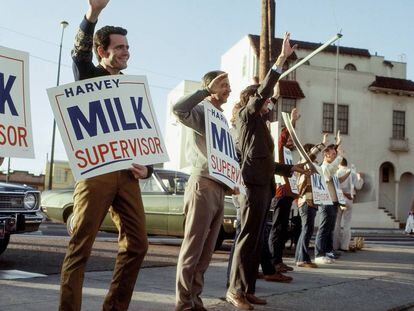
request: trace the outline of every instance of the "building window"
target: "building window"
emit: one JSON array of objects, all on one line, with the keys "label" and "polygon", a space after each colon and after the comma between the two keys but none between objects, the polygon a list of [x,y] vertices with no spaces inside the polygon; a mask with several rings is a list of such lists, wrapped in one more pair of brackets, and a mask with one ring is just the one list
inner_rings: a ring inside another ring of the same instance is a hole
[{"label": "building window", "polygon": [[242,76],[243,78],[246,77],[247,73],[247,56],[245,55],[243,56],[242,67]]},{"label": "building window", "polygon": [[[296,80],[296,70],[295,70],[291,72],[286,76],[281,80]],[[288,70],[290,66],[289,62],[286,61],[283,66],[282,68],[283,72],[287,71]]]},{"label": "building window", "polygon": [[353,71],[357,71],[357,69],[355,65],[351,63],[349,63],[345,65],[344,69],[346,70]]},{"label": "building window", "polygon": [[259,60],[257,56],[255,54],[253,57],[253,76],[258,76],[259,72],[258,74],[259,69],[258,71],[259,65]]},{"label": "building window", "polygon": [[334,104],[326,103],[324,103],[323,106],[323,118],[322,131],[325,133],[333,133],[334,131]]},{"label": "building window", "polygon": [[348,105],[338,105],[337,120],[338,130],[340,130],[341,134],[348,134],[348,118],[349,114],[348,112],[349,108]]},{"label": "building window", "polygon": [[272,99],[274,106],[273,104],[273,108],[270,112],[269,110],[269,120],[270,122],[274,122],[278,121],[278,100]]},{"label": "building window", "polygon": [[290,113],[295,107],[296,109],[296,99],[286,98],[282,98],[282,106],[281,111],[284,112]]},{"label": "building window", "polygon": [[54,182],[58,183],[62,183],[63,181],[63,172],[61,168],[58,167],[53,169],[54,173]]},{"label": "building window", "polygon": [[405,111],[400,111],[394,110],[393,113],[393,134],[392,138],[394,139],[398,139],[402,140],[405,139]]}]

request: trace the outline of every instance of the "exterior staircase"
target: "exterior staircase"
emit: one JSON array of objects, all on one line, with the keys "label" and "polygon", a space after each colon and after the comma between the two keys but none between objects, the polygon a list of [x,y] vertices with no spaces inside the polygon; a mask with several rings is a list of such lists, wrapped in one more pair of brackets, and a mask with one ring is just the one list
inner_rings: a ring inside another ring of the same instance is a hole
[{"label": "exterior staircase", "polygon": [[402,227],[403,224],[397,219],[396,219],[395,215],[391,212],[385,207],[378,207],[378,209],[383,211],[393,222],[397,223],[399,228],[403,228]]}]

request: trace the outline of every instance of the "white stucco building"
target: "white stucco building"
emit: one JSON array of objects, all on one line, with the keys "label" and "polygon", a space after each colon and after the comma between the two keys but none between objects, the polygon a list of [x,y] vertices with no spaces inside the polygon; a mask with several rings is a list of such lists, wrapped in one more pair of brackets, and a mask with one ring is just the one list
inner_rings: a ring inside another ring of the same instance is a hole
[{"label": "white stucco building", "polygon": [[[358,195],[354,210],[353,227],[369,227],[398,228],[399,222],[405,222],[409,210],[414,197],[414,154],[413,150],[414,130],[414,98],[414,82],[406,79],[406,63],[386,60],[382,56],[372,55],[367,49],[340,47],[337,72],[336,47],[331,46],[310,60],[309,64],[301,66],[285,80],[279,83],[280,95],[278,99],[278,106],[271,115],[272,120],[281,119],[280,111],[289,111],[296,106],[302,116],[295,127],[302,143],[316,143],[320,141],[323,132],[332,133],[331,142],[336,128],[341,130],[345,155],[349,163],[353,163],[365,176],[365,185]],[[254,35],[247,35],[227,51],[221,58],[221,69],[228,72],[232,89],[232,94],[224,108],[228,117],[242,89],[252,83],[253,77],[258,75],[259,37]],[[299,48],[289,61],[289,66],[304,57],[321,44],[291,40],[292,43],[299,43]],[[176,142],[179,135],[172,133],[171,118],[167,116],[167,143],[171,134],[175,137],[172,150],[168,145],[171,158],[180,157],[184,154]],[[174,103],[174,94],[189,92],[199,85],[186,81],[179,85],[169,96],[169,106]],[[276,50],[280,48],[282,39],[274,39]]]}]

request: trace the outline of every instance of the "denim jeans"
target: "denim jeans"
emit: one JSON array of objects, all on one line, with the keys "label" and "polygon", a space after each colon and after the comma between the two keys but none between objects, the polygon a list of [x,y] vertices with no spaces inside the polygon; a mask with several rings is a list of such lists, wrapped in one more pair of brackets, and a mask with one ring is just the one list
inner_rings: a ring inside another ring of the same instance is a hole
[{"label": "denim jeans", "polygon": [[335,227],[338,205],[337,201],[332,205],[323,205],[319,207],[320,221],[318,231],[316,236],[315,245],[315,257],[325,256],[329,252],[333,251],[333,232]]},{"label": "denim jeans", "polygon": [[317,212],[317,208],[308,206],[305,202],[303,205],[299,207],[299,214],[301,217],[302,228],[300,236],[296,247],[295,260],[297,262],[312,262],[308,252],[309,243],[313,233],[315,217]]}]

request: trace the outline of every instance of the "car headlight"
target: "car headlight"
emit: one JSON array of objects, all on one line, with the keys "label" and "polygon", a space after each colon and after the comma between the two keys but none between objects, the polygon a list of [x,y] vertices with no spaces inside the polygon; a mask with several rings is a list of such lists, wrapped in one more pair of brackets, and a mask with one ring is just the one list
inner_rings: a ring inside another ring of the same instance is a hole
[{"label": "car headlight", "polygon": [[37,199],[35,195],[36,194],[31,193],[27,193],[24,198],[24,207],[31,210],[35,209],[37,205]]}]

